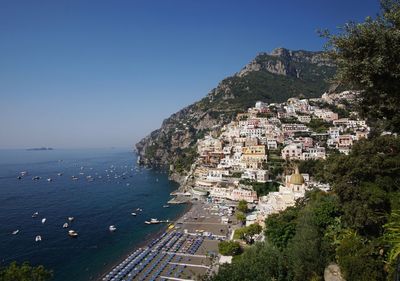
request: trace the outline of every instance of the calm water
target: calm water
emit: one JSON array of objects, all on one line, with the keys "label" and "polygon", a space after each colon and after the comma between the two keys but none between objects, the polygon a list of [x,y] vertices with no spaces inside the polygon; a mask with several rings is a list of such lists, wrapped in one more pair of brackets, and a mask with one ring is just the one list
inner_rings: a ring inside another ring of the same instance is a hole
[{"label": "calm water", "polygon": [[[57,281],[68,280],[87,280],[96,279],[107,268],[114,264],[129,251],[136,247],[152,234],[166,227],[161,225],[146,226],[143,221],[150,218],[173,219],[184,211],[184,206],[162,207],[170,197],[169,193],[178,187],[169,181],[166,174],[159,171],[142,169],[136,166],[136,156],[128,150],[116,149],[94,150],[64,150],[44,151],[0,150],[0,262],[5,263],[15,260],[19,262],[29,261],[33,264],[42,264],[53,270]],[[79,237],[75,239],[68,237],[67,230],[61,227],[70,215],[76,218],[70,227],[79,233]],[[20,180],[16,178],[21,171],[28,171],[29,175]],[[137,208],[144,208],[142,212],[135,217],[130,214]],[[116,225],[118,231],[111,233],[108,229],[109,225]],[[34,242],[36,234],[42,236],[43,242]],[[40,215],[36,218],[30,217],[36,210]],[[21,230],[18,235],[10,235],[16,229]],[[33,181],[32,176],[40,176],[41,180]],[[79,180],[73,181],[71,175],[79,176]],[[95,180],[90,182],[85,178],[90,175]],[[42,218],[48,219],[45,224],[40,223]],[[46,178],[52,178],[53,182],[48,182]],[[61,172],[63,176],[57,176]]]}]

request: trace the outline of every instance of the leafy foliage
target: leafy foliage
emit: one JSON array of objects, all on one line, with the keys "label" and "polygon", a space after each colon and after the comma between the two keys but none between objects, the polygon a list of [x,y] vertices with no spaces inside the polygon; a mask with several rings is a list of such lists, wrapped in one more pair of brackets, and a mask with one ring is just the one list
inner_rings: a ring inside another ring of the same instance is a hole
[{"label": "leafy foliage", "polygon": [[218,245],[219,252],[221,255],[230,256],[234,256],[240,254],[242,251],[240,244],[238,242],[230,241],[221,241]]},{"label": "leafy foliage", "polygon": [[390,250],[388,254],[388,259],[389,271],[392,275],[396,271],[396,267],[400,264],[400,210],[395,210],[397,211],[393,211],[389,222],[384,226],[385,230],[384,239],[390,246]]},{"label": "leafy foliage", "polygon": [[281,281],[286,280],[285,278],[286,274],[285,261],[278,249],[269,243],[260,243],[249,248],[242,254],[234,259],[232,264],[225,264],[221,266],[217,275],[210,278],[215,281],[268,281],[277,280]]},{"label": "leafy foliage", "polygon": [[262,183],[246,179],[240,181],[241,184],[250,185],[257,194],[258,197],[266,195],[270,192],[277,191],[279,186],[279,184],[275,182],[268,182]]},{"label": "leafy foliage", "polygon": [[247,241],[245,242],[249,244],[253,243],[253,239],[255,235],[261,233],[262,229],[262,227],[257,223],[255,223],[248,226],[240,228],[236,230],[235,231],[234,238],[237,239],[241,239]]},{"label": "leafy foliage", "polygon": [[52,276],[52,272],[46,269],[42,265],[35,267],[31,266],[27,261],[20,265],[19,266],[16,262],[12,262],[9,266],[0,268],[0,280],[3,281],[44,281],[49,280]]},{"label": "leafy foliage", "polygon": [[246,215],[242,212],[238,211],[237,213],[236,211],[236,219],[243,224],[244,223],[246,222]]},{"label": "leafy foliage", "polygon": [[326,133],[329,128],[331,125],[331,123],[327,122],[322,119],[316,118],[312,118],[310,122],[307,125],[311,130],[317,133]]},{"label": "leafy foliage", "polygon": [[237,210],[243,213],[247,213],[248,212],[248,208],[247,201],[245,200],[240,200],[237,207]]}]

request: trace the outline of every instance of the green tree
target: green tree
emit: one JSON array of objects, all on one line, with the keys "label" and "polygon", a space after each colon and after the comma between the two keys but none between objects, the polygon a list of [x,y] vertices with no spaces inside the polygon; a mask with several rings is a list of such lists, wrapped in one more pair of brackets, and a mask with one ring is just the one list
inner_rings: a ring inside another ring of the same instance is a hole
[{"label": "green tree", "polygon": [[311,209],[308,208],[302,212],[300,217],[299,215],[299,221],[296,228],[296,233],[293,238],[288,244],[287,249],[287,253],[289,258],[292,278],[293,281],[312,280],[322,280],[323,271],[326,265],[325,253],[323,252],[322,245],[322,238],[318,228],[314,220],[314,215]]},{"label": "green tree", "polygon": [[391,220],[383,227],[385,228],[384,241],[389,244],[390,250],[388,254],[388,258],[389,272],[392,275],[396,274],[395,272],[400,266],[400,210],[392,211]]},{"label": "green tree", "polygon": [[337,35],[326,32],[322,35],[328,38],[327,50],[338,65],[337,77],[337,81],[352,89],[361,91],[359,102],[361,114],[375,123],[382,123],[384,129],[388,129],[395,132],[400,132],[400,112],[398,108],[400,101],[400,21],[400,0],[383,0],[381,3],[381,13],[374,19],[368,18],[362,23],[356,23],[352,22],[348,23],[342,28],[342,32]]},{"label": "green tree", "polygon": [[235,231],[234,235],[235,239],[241,239],[247,241],[245,242],[249,244],[253,243],[253,239],[255,235],[261,233],[262,229],[262,227],[257,223],[255,223],[248,226],[237,229]]},{"label": "green tree", "polygon": [[272,244],[280,249],[286,248],[288,241],[294,237],[296,229],[296,224],[297,224],[296,220],[299,214],[298,208],[294,207],[289,207],[284,211],[277,214],[273,214],[268,216],[265,222],[266,226],[265,233],[267,240],[271,242]]},{"label": "green tree", "polygon": [[41,265],[35,267],[31,266],[28,262],[24,262],[23,264],[19,265],[15,262],[13,262],[6,267],[0,267],[0,280],[3,281],[43,281],[50,280],[52,276],[52,272],[46,269]]},{"label": "green tree", "polygon": [[243,213],[247,213],[248,211],[247,201],[243,200],[240,200],[237,207],[237,210]]},{"label": "green tree", "polygon": [[258,243],[246,249],[244,253],[234,258],[232,264],[221,265],[217,275],[211,277],[210,279],[214,281],[273,281],[271,280],[282,281],[286,280],[287,269],[286,264],[286,259],[277,248],[268,243]]},{"label": "green tree", "polygon": [[336,252],[337,259],[346,280],[359,281],[382,281],[386,279],[386,275],[384,271],[384,263],[383,258],[379,253],[381,248],[375,241],[371,241],[361,236],[352,230],[348,230],[342,238]]},{"label": "green tree", "polygon": [[236,219],[241,223],[245,223],[246,221],[246,217],[244,213],[242,212],[237,212],[236,215]]},{"label": "green tree", "polygon": [[240,244],[238,242],[230,241],[223,241],[218,244],[219,253],[222,255],[229,256],[234,256],[240,254],[242,251]]}]

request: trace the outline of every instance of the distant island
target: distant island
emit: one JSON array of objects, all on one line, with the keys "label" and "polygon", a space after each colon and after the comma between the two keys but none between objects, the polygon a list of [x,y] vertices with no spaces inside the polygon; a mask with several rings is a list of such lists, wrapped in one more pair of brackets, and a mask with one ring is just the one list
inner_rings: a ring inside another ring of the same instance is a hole
[{"label": "distant island", "polygon": [[40,147],[38,148],[29,148],[25,150],[30,151],[41,151],[50,150],[54,150],[53,148],[49,147]]}]

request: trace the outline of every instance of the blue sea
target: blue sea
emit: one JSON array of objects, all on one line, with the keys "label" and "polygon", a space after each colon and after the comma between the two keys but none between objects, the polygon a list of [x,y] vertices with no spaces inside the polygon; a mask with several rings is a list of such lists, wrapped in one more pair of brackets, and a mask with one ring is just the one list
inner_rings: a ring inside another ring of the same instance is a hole
[{"label": "blue sea", "polygon": [[[163,207],[170,198],[170,193],[177,188],[176,184],[168,180],[166,172],[147,169],[136,166],[136,156],[132,151],[125,149],[56,150],[45,151],[0,150],[0,264],[6,264],[15,260],[19,262],[28,261],[35,266],[41,264],[54,271],[54,281],[87,280],[95,280],[127,254],[157,232],[162,231],[167,225],[145,225],[143,221],[153,218],[174,220],[184,211],[185,205],[172,205],[168,208]],[[68,221],[68,217],[75,217],[70,228],[79,233],[78,238],[71,238],[67,235],[68,229],[61,228],[63,224]],[[29,173],[21,179],[16,179],[23,170]],[[109,225],[115,225],[118,229],[114,232],[109,231]],[[41,235],[43,241],[35,242],[35,235]],[[38,218],[32,218],[33,212],[39,212]],[[17,229],[21,231],[16,235],[10,234]],[[33,176],[39,176],[41,180],[33,180]],[[71,176],[76,176],[79,180],[72,180]],[[41,219],[46,217],[46,221],[43,225]],[[132,216],[131,212],[136,212],[138,216]],[[142,213],[135,210],[142,207]]]}]

